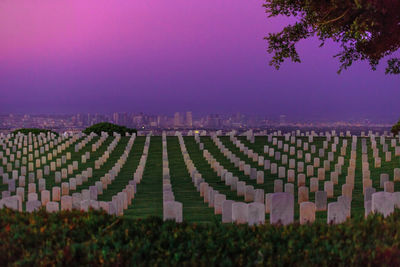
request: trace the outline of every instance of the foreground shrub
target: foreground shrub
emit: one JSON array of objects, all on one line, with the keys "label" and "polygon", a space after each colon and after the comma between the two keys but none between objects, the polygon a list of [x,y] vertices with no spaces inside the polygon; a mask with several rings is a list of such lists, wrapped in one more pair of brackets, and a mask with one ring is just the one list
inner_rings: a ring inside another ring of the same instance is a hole
[{"label": "foreground shrub", "polygon": [[84,133],[88,135],[93,132],[100,136],[101,132],[107,132],[111,136],[114,132],[119,134],[124,135],[127,133],[132,134],[134,133],[137,134],[137,130],[135,129],[131,129],[124,126],[122,126],[106,122],[102,122],[102,123],[95,124],[85,129],[83,132]]},{"label": "foreground shrub", "polygon": [[216,223],[208,224],[198,224],[163,222],[161,218],[154,217],[143,220],[134,220],[127,218],[119,218],[93,211],[86,213],[78,211],[54,213],[50,214],[41,211],[30,214],[16,212],[4,209],[0,211],[0,263],[11,265],[95,265],[184,265],[252,266],[257,265],[309,265],[313,266],[328,265],[400,265],[400,215],[399,211],[384,220],[381,216],[374,215],[365,220],[361,219],[354,219],[340,225],[329,225],[322,223],[315,223],[311,225],[303,225],[277,226],[265,225],[257,227],[240,226]]}]

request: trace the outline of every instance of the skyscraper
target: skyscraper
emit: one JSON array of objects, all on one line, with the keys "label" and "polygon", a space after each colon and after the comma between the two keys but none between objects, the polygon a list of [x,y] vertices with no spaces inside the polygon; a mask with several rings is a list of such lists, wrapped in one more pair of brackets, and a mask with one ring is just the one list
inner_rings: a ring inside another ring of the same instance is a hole
[{"label": "skyscraper", "polygon": [[113,122],[116,124],[120,123],[119,122],[119,114],[117,113],[113,113]]},{"label": "skyscraper", "polygon": [[186,114],[186,126],[190,128],[193,126],[192,112],[191,111],[187,111]]},{"label": "skyscraper", "polygon": [[175,112],[174,117],[174,127],[180,127],[181,125],[181,117],[179,112]]}]

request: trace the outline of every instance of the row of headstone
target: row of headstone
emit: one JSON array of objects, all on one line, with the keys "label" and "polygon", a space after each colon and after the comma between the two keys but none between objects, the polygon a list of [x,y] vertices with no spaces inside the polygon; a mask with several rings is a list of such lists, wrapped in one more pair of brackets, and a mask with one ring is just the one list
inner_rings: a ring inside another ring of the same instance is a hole
[{"label": "row of headstone", "polygon": [[[102,209],[109,214],[119,216],[123,215],[123,210],[128,208],[134,196],[136,188],[134,182],[130,180],[130,184],[125,187],[123,191],[112,197],[112,201],[107,202],[94,200],[89,190],[82,190],[82,193],[73,193],[72,196],[68,195],[64,195],[57,199],[50,200],[50,192],[46,190],[41,192],[43,193],[40,201],[37,197],[28,195],[28,199],[26,202],[26,211],[31,212],[36,211],[44,206],[47,212],[55,212],[67,210],[77,210],[88,211],[90,208],[95,209]],[[0,208],[6,207],[15,210],[22,211],[22,200],[20,195],[16,195],[3,198],[0,201]]]},{"label": "row of headstone", "polygon": [[[299,203],[306,201],[308,201],[308,189],[305,185],[305,175],[299,174],[298,181],[299,191],[298,195],[299,197]],[[318,180],[324,179],[325,172],[322,168],[322,175],[320,174],[318,178],[311,178],[311,183],[310,192],[318,192]],[[333,197],[333,191],[334,193],[333,186],[334,184],[330,181],[326,181],[324,185],[325,194],[329,197]],[[282,180],[274,180],[274,192],[283,192],[283,184]],[[294,184],[289,183],[285,185],[285,192],[292,192],[294,195]],[[288,170],[288,182],[294,182],[294,171]],[[206,159],[210,161],[211,156],[205,153]],[[239,188],[237,192],[240,192]],[[324,192],[319,192],[322,193]]]},{"label": "row of headstone", "polygon": [[372,213],[377,213],[381,214],[385,217],[393,213],[395,208],[400,208],[400,192],[375,192],[376,190],[374,188],[370,187],[367,192],[364,196],[364,200],[365,216],[367,216]]},{"label": "row of headstone", "polygon": [[[3,166],[7,166],[7,171],[11,171],[12,167],[12,163],[18,167],[21,165],[28,165],[29,171],[33,170],[34,165],[37,169],[39,166],[46,164],[46,160],[50,160],[60,154],[68,148],[74,141],[69,142],[68,140],[62,144],[57,146],[57,149],[53,149],[53,151],[48,153],[46,158],[45,153],[45,149],[42,147],[40,147],[40,150],[35,150],[33,154],[29,152],[28,157],[22,155],[21,151],[18,151],[14,154],[9,154],[9,156],[1,157],[2,161],[1,162]],[[0,156],[2,156],[2,152],[0,152]]]},{"label": "row of headstone", "polygon": [[[200,173],[196,169],[192,173],[192,181],[199,187],[200,195],[204,197],[205,202],[208,202],[210,207],[214,206],[214,210],[215,214],[222,214],[222,222],[225,223],[233,222],[238,224],[245,223],[251,225],[264,224],[265,220],[264,190],[260,189],[256,189],[252,186],[246,186],[245,182],[238,181],[237,177],[233,177],[231,173],[224,169],[218,163],[207,150],[203,150],[203,154],[206,159],[221,178],[222,181],[225,181],[226,185],[231,185],[231,190],[237,190],[239,196],[240,195],[245,196],[245,200],[251,203],[238,202],[227,200],[225,195],[220,193],[212,188],[209,184],[205,182]],[[184,158],[189,158],[185,148],[183,139],[179,142],[184,145],[181,147]],[[188,167],[189,172],[195,168]],[[199,147],[202,143],[198,140]],[[192,164],[191,160],[188,165]]]},{"label": "row of headstone", "polygon": [[243,161],[236,155],[223,145],[219,138],[216,136],[212,136],[212,139],[214,143],[218,148],[230,162],[234,164],[236,168],[239,168],[239,170],[244,172],[244,175],[248,176],[251,180],[256,180],[257,185],[258,184],[263,184],[264,182],[264,172],[262,171],[257,170],[257,168],[252,168],[250,164],[246,164],[245,161]]},{"label": "row of headstone", "polygon": [[[20,170],[20,174],[18,170],[12,170],[11,175],[12,173],[11,180],[14,180],[14,184],[17,180],[21,187],[25,182],[27,171],[26,166],[22,166]],[[38,180],[42,179],[44,175],[49,175],[51,169],[56,164],[52,164],[55,162],[51,162],[53,163],[49,165],[51,166],[45,165],[43,169],[39,168],[36,171],[36,177]],[[69,164],[68,169],[63,169],[64,176],[66,176],[67,172],[71,172],[78,169],[78,163],[79,162],[75,161],[70,165]],[[1,166],[0,168],[0,173],[3,177],[2,181],[4,185],[5,184],[9,183],[9,178],[8,173],[3,173],[3,170]],[[35,173],[33,172],[29,172],[29,183],[33,183],[35,180]],[[67,157],[63,156],[63,159],[66,163],[66,158],[68,158],[68,154],[67,152]],[[69,160],[71,156],[69,153]],[[10,181],[10,184],[12,184],[12,181]],[[60,171],[60,175],[61,177],[61,173]],[[55,166],[54,169],[55,171]]]},{"label": "row of headstone", "polygon": [[[372,210],[372,199],[371,195],[376,192],[376,189],[372,187],[372,183],[371,174],[369,167],[368,158],[368,154],[367,139],[362,139],[361,145],[362,147],[362,171],[363,185],[364,203],[365,215],[367,216]],[[385,192],[389,194],[394,193],[394,181],[400,181],[400,169],[396,167],[393,171],[393,181],[389,181],[389,174],[385,173],[381,173],[379,178],[380,188],[384,190],[384,192],[380,192],[383,197]],[[375,139],[375,135],[371,135],[369,139],[372,151],[372,155],[374,162],[374,168],[380,168],[382,160],[379,156],[380,150]],[[384,153],[386,162],[390,162],[392,159],[392,153],[390,152],[384,136],[379,137],[379,142],[382,147],[382,152]],[[397,151],[397,144],[395,139],[391,139],[391,147],[394,147]],[[395,152],[395,156],[398,156],[399,154]],[[381,213],[385,214],[387,213],[382,211]],[[374,209],[375,211],[380,209]],[[379,199],[377,196],[377,200]]]},{"label": "row of headstone", "polygon": [[[354,187],[348,186],[349,185],[354,184],[354,177],[348,179],[346,176],[346,182],[347,183],[342,186],[342,197],[350,199],[350,203],[345,201],[339,201],[339,197],[337,203],[336,202],[332,202],[337,204],[331,206],[331,211],[332,216],[328,216],[328,222],[334,222],[336,223],[341,221],[340,216],[336,214],[339,213],[340,215],[340,212],[344,213],[343,209],[338,209],[338,205],[340,204],[342,206],[346,207],[347,202],[347,206],[351,206],[351,195],[351,191],[350,190],[348,191],[347,192],[347,188],[352,190]],[[204,182],[199,184],[200,190],[200,194],[203,194],[203,196],[211,194],[208,186]],[[350,158],[350,168],[354,168],[356,162],[356,158],[355,153],[351,155],[355,155]],[[36,192],[29,192],[28,194],[28,201],[36,201],[35,196],[33,195],[29,195],[29,194],[33,194]],[[368,165],[363,165],[363,172],[368,170]],[[306,206],[313,206],[310,204],[306,204],[308,205],[304,205],[303,209],[307,212]],[[390,181],[384,181],[384,183],[387,183],[387,188],[389,189]],[[209,201],[216,198],[210,198],[209,196],[207,197],[208,201]],[[300,205],[302,205],[302,203],[306,203],[309,201],[302,201],[301,200]],[[313,184],[317,182],[318,182],[318,178],[316,181],[314,177]],[[351,169],[350,169],[351,174],[355,170]],[[391,192],[385,189],[386,193],[390,193]],[[346,209],[346,217],[347,219],[347,215],[348,209]],[[309,217],[304,215],[303,218]],[[301,195],[300,191],[298,195]],[[317,203],[315,203],[315,206],[317,206]],[[340,219],[335,219],[335,218],[339,218]],[[29,187],[28,185],[28,189],[29,191]],[[350,193],[345,193],[348,192],[350,192]],[[300,209],[302,209],[301,206]],[[300,213],[302,213],[301,210]],[[329,206],[328,209],[329,211]]]},{"label": "row of headstone", "polygon": [[92,144],[91,150],[92,152],[96,152],[102,145],[107,139],[108,138],[108,134],[103,134],[105,135],[101,135],[101,137],[95,142],[97,143]]},{"label": "row of headstone", "polygon": [[[56,168],[62,166],[62,164],[66,164],[66,161],[71,159],[71,153],[67,151],[66,156],[62,156],[61,159],[57,159],[57,163],[53,161],[51,162],[50,163],[50,167],[49,165],[45,165],[43,169],[39,169],[39,168],[36,170],[37,174],[37,178],[39,179],[43,178],[43,174],[45,175],[49,175],[50,171],[56,171]],[[61,171],[59,172],[55,172],[55,177],[56,183],[60,183],[61,182],[61,178],[66,179],[67,175],[71,174],[78,169],[78,161],[74,161],[73,163],[67,166],[68,168],[61,169]],[[82,155],[81,160],[82,163],[86,163],[86,159],[90,159],[90,152],[86,152],[85,155]],[[26,167],[22,165],[21,169],[21,173],[20,180],[23,179],[26,174]],[[13,179],[17,179],[18,175],[18,171],[17,170],[13,170]],[[33,173],[29,173],[30,177],[30,183],[31,181],[31,176],[34,180],[34,175],[30,176]],[[77,180],[79,176],[80,175],[77,175]],[[79,186],[79,181],[78,184]]]},{"label": "row of headstone", "polygon": [[[25,156],[22,159],[22,165],[24,166],[20,166],[20,161],[15,159],[14,164],[16,168],[20,168],[20,171],[22,175],[26,175],[27,168],[26,164],[28,164],[28,171],[33,171],[34,167],[38,168],[44,165],[45,169],[44,170],[46,173],[46,168],[49,168],[49,166],[44,164],[46,164],[46,158],[47,157],[43,156],[41,158],[37,158],[34,166],[33,162],[28,163]],[[7,163],[6,165],[7,167],[7,171],[10,172],[16,172],[19,170],[13,170],[12,167],[11,163]],[[67,155],[62,157],[65,162],[68,157],[70,159],[71,155],[68,151]],[[53,153],[49,153],[47,158],[48,160],[52,160]],[[30,154],[30,161],[33,161],[33,158],[32,154]],[[3,162],[7,160],[7,158],[3,158]],[[36,150],[37,154],[39,154],[38,150],[37,152]],[[61,164],[61,159],[60,161],[60,166]],[[61,150],[63,150],[62,147]],[[18,150],[17,155],[19,151]],[[58,152],[56,151],[55,151],[53,152]],[[38,155],[37,155],[35,156],[40,156]]]},{"label": "row of headstone", "polygon": [[[121,191],[112,196],[112,200],[107,202],[99,201],[99,207],[105,211],[109,214],[113,215],[122,216],[124,212],[132,202],[137,190],[136,186],[136,182],[134,179],[129,181],[129,184]],[[97,195],[102,193],[114,180],[126,162],[131,151],[136,138],[136,134],[131,135],[123,154],[110,171],[104,176],[100,178],[100,181],[95,182],[95,186],[89,186],[90,194],[91,198],[95,198],[97,201]],[[148,149],[148,145],[150,141],[149,138],[146,141],[145,147],[143,153],[146,153],[146,157],[140,161],[146,163]],[[85,203],[82,209],[82,205],[80,210],[88,211],[86,210],[92,206]],[[114,133],[114,137],[118,137],[121,135]]]},{"label": "row of headstone", "polygon": [[[264,170],[271,170],[271,174],[278,174],[281,178],[285,178],[285,166],[279,166],[275,163],[271,164],[270,160],[265,160],[264,157],[259,155],[248,148],[238,140],[235,137],[231,136],[231,140],[243,153],[248,155],[249,158],[258,163],[259,166],[262,166],[264,161]],[[285,153],[282,157],[280,152],[274,152],[274,148],[268,148],[263,152],[268,153],[268,156],[273,157],[275,156],[275,160],[282,160],[282,165],[285,165],[289,163],[289,169],[295,169],[296,165],[295,159],[289,159],[288,161],[288,157]],[[307,165],[307,176],[314,176],[314,168],[320,166],[320,158],[314,158],[314,166]],[[325,160],[323,166],[327,172],[330,168],[330,162],[334,160],[334,152],[336,149],[332,148],[332,152],[328,152],[328,160]],[[342,157],[346,155],[346,148],[347,144],[344,144],[341,150],[342,156],[338,159],[344,161],[344,157]],[[298,162],[297,171],[300,172],[304,172],[304,162]],[[311,162],[311,153],[306,153],[305,163]],[[325,153],[323,148],[320,152],[320,156],[323,157]],[[301,156],[298,157],[302,159],[302,151],[298,151]],[[337,145],[335,143],[331,145],[333,146]],[[315,145],[311,150],[315,149]],[[294,153],[294,146],[293,149],[293,155]],[[334,142],[338,143],[338,140]],[[278,143],[282,141],[277,141]]]},{"label": "row of headstone", "polygon": [[[192,181],[200,193],[200,196],[204,198],[204,202],[208,204],[209,207],[214,207],[214,214],[222,214],[222,222],[225,223],[233,222],[239,224],[245,223],[251,225],[265,224],[264,190],[260,189],[254,190],[253,186],[246,186],[245,183],[240,181],[220,165],[207,150],[203,150],[203,154],[212,167],[226,184],[231,186],[231,190],[238,190],[238,195],[240,194],[249,200],[251,203],[237,202],[226,199],[226,195],[219,193],[219,191],[213,189],[202,177],[195,167],[186,149],[183,138],[180,136],[179,140],[182,152],[188,172],[192,174]],[[199,139],[195,138],[199,146],[203,148],[202,144]]]},{"label": "row of headstone", "polygon": [[[228,200],[223,201],[222,206],[222,222],[226,223],[247,224],[252,225],[265,224],[265,214],[267,209],[270,216],[270,224],[276,224],[287,225],[294,222],[294,196],[290,193],[285,193],[276,193],[268,194],[268,200],[266,204],[258,202],[245,203]],[[316,205],[311,202],[304,202],[300,204],[300,224],[313,223],[315,220]]]},{"label": "row of headstone", "polygon": [[[18,179],[18,173],[15,169],[13,172],[13,179],[15,180],[19,180],[19,182],[20,186],[24,186],[25,182],[25,178],[24,176],[20,176]],[[41,169],[37,170],[37,171],[39,182],[39,190],[41,187],[41,181],[44,181],[43,176],[43,172]],[[34,182],[34,178],[35,178],[33,173],[29,173],[29,182],[32,183]],[[45,168],[44,174],[47,175],[49,171],[49,170]],[[26,169],[20,174],[26,174]],[[4,175],[2,180],[7,180],[5,179],[4,179]],[[24,170],[24,166],[22,169]]]},{"label": "row of headstone", "polygon": [[[191,173],[192,182],[196,188],[200,195],[204,199],[204,203],[208,203],[208,207],[214,208],[214,214],[223,214],[223,205],[226,201],[226,195],[219,193],[219,191],[215,190],[207,183],[205,181],[202,177],[201,173],[197,170],[193,162],[190,158],[189,154],[186,148],[184,140],[182,135],[178,134],[178,136],[180,147],[188,173]],[[202,144],[199,139],[198,135],[195,135],[195,139],[199,146]],[[227,216],[222,215],[222,220],[224,223],[224,218]]]},{"label": "row of headstone", "polygon": [[94,186],[90,186],[89,189],[93,190],[93,194],[95,194],[99,195],[103,194],[103,190],[106,190],[112,183],[118,175],[122,168],[125,164],[128,158],[133,146],[136,136],[132,135],[127,144],[125,148],[123,153],[111,169],[103,176],[99,178],[99,181],[96,181]]},{"label": "row of headstone", "polygon": [[[329,137],[352,137],[351,131],[341,132],[337,133],[335,130],[317,133],[314,131],[309,131],[303,132],[302,133],[300,129],[285,133],[284,134],[281,130],[275,131],[269,134],[265,130],[254,135],[268,135],[281,137],[286,135],[293,136],[306,137],[310,136]],[[393,133],[386,131],[384,131],[382,135],[378,132],[373,133],[372,131],[367,131],[369,132],[362,131],[359,136],[362,137],[367,137],[374,136],[378,137],[381,136],[386,137],[393,138]],[[246,136],[246,133],[242,134]],[[399,141],[400,143],[400,139],[399,137]]]},{"label": "row of headstone", "polygon": [[32,135],[30,132],[27,136],[19,133],[16,135],[9,135],[7,138],[0,141],[3,150],[7,151],[7,148],[12,149],[14,153],[17,149],[27,148],[31,151],[43,145],[48,143],[52,146],[57,144],[67,139],[70,136],[61,136],[57,138],[55,134],[47,135],[42,134],[36,135]]},{"label": "row of headstone", "polygon": [[[47,202],[51,202],[55,203],[61,201],[61,210],[65,209],[69,209],[70,205],[69,195],[70,191],[76,190],[76,182],[75,178],[70,178],[70,183],[61,183],[61,187],[52,187],[52,201],[50,201],[50,192],[45,189],[45,179],[39,179],[39,192],[41,195],[42,206],[46,206]],[[94,186],[90,186],[89,189],[82,190],[82,193],[73,193],[76,197],[83,196],[83,200],[97,201],[97,195],[102,194],[103,190],[107,188],[107,184],[113,182],[108,180],[106,184],[102,176],[101,181],[96,181]],[[135,140],[135,136],[133,135],[128,142],[128,143],[123,154],[110,171],[105,175],[111,177],[115,177],[125,163]],[[36,184],[32,183],[28,187],[28,197],[26,205],[28,211],[32,211],[32,207],[39,208],[39,205],[36,205],[38,200],[38,195],[36,192]],[[136,185],[133,180],[123,191],[119,193],[114,197],[128,199],[129,205],[134,195],[136,189]],[[22,203],[24,200],[24,188],[22,187],[17,188],[17,195]],[[57,205],[53,204],[49,206],[52,207],[51,211],[55,211]],[[91,176],[93,172],[89,171],[89,173],[84,176]],[[87,210],[88,206],[83,204],[83,208]],[[123,214],[123,210],[114,214]],[[10,196],[3,195],[4,199]],[[123,206],[127,209],[127,204]],[[79,203],[79,201],[73,201],[75,202]]]},{"label": "row of headstone", "polygon": [[181,202],[175,201],[175,197],[173,192],[171,183],[169,165],[167,147],[167,141],[166,134],[164,131],[162,134],[162,159],[163,193],[163,221],[169,220],[173,220],[179,223],[183,221],[183,206]]},{"label": "row of headstone", "polygon": [[[265,169],[270,169],[272,174],[278,174],[278,178],[285,178],[286,174],[289,182],[294,182],[295,171],[290,169],[291,168],[295,168],[295,161],[291,159],[293,162],[289,162],[289,170],[287,170],[287,174],[284,166],[278,167],[276,163],[271,164],[269,160],[265,160]],[[328,152],[328,160],[324,160],[324,168],[318,168],[318,179],[323,180],[325,179],[325,172],[330,169],[330,161],[334,160],[334,156],[333,152]],[[336,169],[341,169],[341,167],[344,163],[344,155],[346,155],[346,149],[347,143],[345,143],[341,150],[343,151],[342,156],[338,156],[338,163],[334,165],[336,173],[331,173],[331,178],[337,185],[337,178],[333,180],[332,178],[339,176]],[[314,165],[307,165],[307,169],[306,173],[308,177],[312,177],[315,173],[314,168],[320,166],[320,158],[314,158]],[[305,166],[298,164],[297,172],[303,172]],[[282,161],[283,165],[284,164],[288,163]],[[305,164],[301,162],[297,163]],[[305,155],[310,155],[309,153]],[[310,160],[311,162],[311,157]]]},{"label": "row of headstone", "polygon": [[[310,191],[317,193],[315,198],[317,203],[310,204],[306,201],[308,201],[308,189],[305,185],[305,178],[303,175],[299,175],[298,184],[299,187],[298,194],[299,199],[298,202],[301,206],[301,210],[307,210],[305,207],[315,205],[315,210],[326,210],[327,197],[333,197],[333,189],[334,183],[330,181],[325,182],[324,187],[324,191],[318,191],[318,181],[322,179],[323,181],[325,178],[325,169],[321,167],[318,171],[318,178],[310,178]],[[283,184],[281,180],[275,180],[274,185],[274,192],[283,192]],[[344,162],[345,149],[347,145],[347,141],[341,150],[342,156],[338,158],[338,166],[342,166]],[[332,151],[327,154],[331,157],[329,160],[333,160],[333,151],[335,151],[335,144],[339,144],[339,139],[335,138],[334,144],[332,144]],[[285,185],[285,192],[291,193],[290,187],[293,188],[293,185],[289,183]],[[312,166],[307,166],[309,176],[313,176]],[[314,158],[314,166],[319,166],[319,158]],[[346,192],[350,190],[347,189],[348,185],[343,185],[342,191]],[[287,176],[294,182],[294,173]],[[331,175],[331,178],[337,185],[337,178],[333,180],[332,178],[339,175]],[[242,145],[239,146],[243,149],[242,150],[246,151],[246,148]],[[295,142],[292,137],[291,142]],[[307,203],[305,204],[302,207],[302,203]],[[282,172],[285,170],[283,168]],[[349,194],[351,197],[351,192]],[[324,145],[327,147],[327,144]],[[265,197],[268,199],[268,196]]]},{"label": "row of headstone", "polygon": [[[225,184],[227,186],[229,186],[231,191],[236,191],[238,196],[244,196],[246,202],[256,201],[254,200],[257,199],[257,195],[262,196],[264,195],[264,190],[260,189],[254,189],[254,186],[250,185],[246,185],[246,181],[240,181],[238,177],[235,176],[221,165],[207,150],[203,150],[203,156],[206,160],[210,166],[217,174]],[[196,183],[196,176],[192,177],[193,178]]]},{"label": "row of headstone", "polygon": [[[65,138],[65,137],[57,139],[48,142],[42,142],[41,139],[38,143],[35,140],[33,144],[25,144],[20,140],[14,140],[14,145],[10,140],[9,144],[11,147],[3,149],[7,156],[13,154],[19,157],[22,155],[26,155],[29,153],[34,153],[36,158],[40,154],[44,154],[45,151],[49,151],[56,146],[56,151],[67,147],[78,140],[78,136],[75,135],[70,138]],[[2,157],[4,156],[1,152],[0,155]],[[11,152],[12,149],[12,154]]]},{"label": "row of headstone", "polygon": [[84,148],[85,148],[88,143],[92,141],[92,139],[97,135],[94,133],[92,133],[84,139],[82,141],[75,145],[74,150],[76,153],[83,149]]},{"label": "row of headstone", "polygon": [[106,150],[101,157],[98,158],[95,162],[95,169],[100,169],[102,165],[104,165],[107,161],[108,160],[110,155],[116,147],[121,138],[121,136],[120,135],[116,135],[114,139],[109,145]]},{"label": "row of headstone", "polygon": [[146,138],[144,146],[142,155],[140,159],[139,164],[133,176],[133,180],[134,180],[136,184],[140,184],[140,183],[142,179],[146,163],[147,160],[150,143],[151,137],[150,139],[150,135],[147,135]]},{"label": "row of headstone", "polygon": [[[54,172],[55,184],[61,183],[62,179],[66,179],[73,174],[77,169],[78,171],[79,162],[75,161],[71,164],[66,167],[68,168],[63,168],[59,171],[56,170],[62,166],[62,164],[66,164],[66,160],[71,159],[71,153],[68,152],[66,156],[63,156],[55,162],[50,162],[50,171]],[[79,186],[83,183],[88,181],[88,178],[91,178],[93,174],[93,169],[94,168],[90,167],[78,174],[73,175],[76,177],[69,178],[70,185],[75,183]],[[96,151],[98,146],[99,148],[107,138],[107,134],[103,134],[95,144],[92,144],[97,148],[93,150]],[[85,154],[81,155],[81,163],[86,164],[88,159],[89,161],[91,156],[90,151],[86,151]],[[107,153],[107,160],[114,147],[115,146],[109,146],[106,151],[95,162],[101,160]],[[127,146],[132,145],[133,141],[134,140],[130,140]],[[92,133],[89,137],[96,135]],[[117,142],[114,138],[114,143],[118,143]]]}]

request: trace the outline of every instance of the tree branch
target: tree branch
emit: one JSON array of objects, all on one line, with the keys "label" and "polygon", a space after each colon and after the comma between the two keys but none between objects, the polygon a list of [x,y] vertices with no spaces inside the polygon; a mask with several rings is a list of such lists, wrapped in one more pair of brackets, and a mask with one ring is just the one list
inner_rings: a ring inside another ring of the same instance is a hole
[{"label": "tree branch", "polygon": [[316,24],[319,26],[324,25],[340,20],[342,18],[348,13],[350,9],[347,9],[342,15],[336,18],[332,19],[331,20],[319,23]]}]

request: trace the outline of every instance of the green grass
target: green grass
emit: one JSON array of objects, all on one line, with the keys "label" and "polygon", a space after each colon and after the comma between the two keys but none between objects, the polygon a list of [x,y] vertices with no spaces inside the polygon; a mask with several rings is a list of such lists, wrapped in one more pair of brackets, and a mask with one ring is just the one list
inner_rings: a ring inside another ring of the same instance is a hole
[{"label": "green grass", "polygon": [[88,181],[83,183],[79,187],[77,184],[76,188],[76,192],[79,192],[85,189],[88,189],[90,186],[95,185],[95,182],[100,181],[100,177],[103,177],[107,172],[113,168],[115,164],[120,158],[123,154],[127,144],[129,140],[129,138],[121,138],[117,145],[110,155],[108,160],[102,165],[100,169],[95,169],[93,164],[93,177],[88,179]]},{"label": "green grass", "polygon": [[[183,204],[183,218],[188,221],[195,222],[211,222],[215,220],[220,220],[220,215],[216,216],[213,208],[209,208],[194,186],[185,165],[177,136],[167,136],[167,146],[172,188],[175,195],[175,199]],[[137,185],[137,192],[125,215],[131,218],[145,218],[151,216],[162,216],[162,141],[161,136],[152,136],[146,165],[141,183]],[[82,149],[78,152],[74,152],[74,146],[86,137],[80,138],[61,153],[53,157],[53,161],[69,152],[72,158],[55,171],[59,171],[75,161],[79,161],[79,168],[67,178],[74,177],[89,167],[93,167],[93,177],[72,192],[80,192],[94,184],[111,169],[123,153],[130,137],[122,137],[106,163],[98,170],[94,170],[94,163],[105,151],[115,137],[109,136],[95,153],[91,151],[92,144],[96,143],[100,137],[95,137]],[[255,189],[264,189],[265,194],[273,192],[274,181],[278,176],[260,166],[237,148],[230,140],[228,136],[220,136],[219,138],[223,144],[239,158],[258,170],[263,170],[265,175],[264,184],[259,185],[226,158],[220,151],[209,136],[202,136],[201,141],[214,158],[225,168],[241,181],[245,181],[247,185],[253,185]],[[244,197],[240,197],[225,184],[207,162],[193,136],[184,136],[184,141],[190,157],[197,169],[208,184],[231,200],[244,201]],[[112,196],[122,191],[132,178],[143,152],[145,137],[140,135],[135,141],[125,164],[118,175],[112,183],[98,198],[104,201],[110,201]],[[400,168],[400,157],[394,155],[395,149],[390,146],[390,138],[385,139],[392,154],[392,161],[385,163],[385,157],[378,137],[376,139],[382,161],[382,168],[375,168],[373,159],[370,139],[367,137],[368,157],[373,185],[377,191],[384,191],[379,186],[380,173],[388,173],[393,182],[393,168]],[[364,217],[364,197],[362,193],[362,167],[361,138],[358,138],[357,147],[357,160],[352,203],[352,217]],[[330,172],[334,171],[334,165],[340,155],[340,148],[344,139],[348,139],[348,144],[342,173],[339,177],[339,183],[334,188],[334,198],[328,199],[328,202],[336,201],[337,197],[341,195],[342,187],[345,181],[349,164],[351,145],[351,138],[340,137],[331,167],[326,173],[325,181],[330,179]],[[238,138],[244,145],[281,167],[281,162],[269,157],[264,152],[264,145],[268,145],[283,154],[287,154],[289,159],[296,159],[296,154],[291,156],[275,145],[268,143],[266,136],[256,136],[254,143],[248,142],[244,136],[239,136]],[[311,163],[306,163],[305,167],[313,164],[313,159],[318,156],[318,151],[323,145],[324,137],[314,137],[314,142],[309,145],[309,153],[312,145],[316,145],[316,152],[311,155]],[[49,175],[43,175],[46,182],[46,189],[51,191],[52,186],[61,186],[55,183],[55,172],[51,171]],[[297,202],[297,178],[295,184],[295,219],[299,218],[299,206]],[[81,157],[86,151],[90,151],[92,156],[86,163],[81,164]],[[317,221],[326,222],[326,211],[317,212]],[[332,138],[328,145],[325,155],[321,160],[321,168],[328,154],[334,139]],[[282,136],[277,138],[290,146],[296,146]],[[27,198],[29,178],[27,174],[25,189],[25,200]],[[324,181],[319,181],[319,191],[324,189]],[[395,182],[395,191],[400,191],[400,182]],[[314,193],[309,192],[309,200],[314,202]],[[0,191],[7,190],[7,185],[0,184]],[[39,158],[46,155],[56,147],[39,155]],[[307,143],[308,137],[297,137]],[[314,176],[317,176],[317,168],[314,168]],[[302,159],[297,161],[305,161],[305,151]],[[309,176],[306,180],[306,185],[309,186]],[[7,172],[5,166],[3,166],[5,174]],[[283,178],[285,184],[288,178]],[[68,178],[61,181],[68,182]],[[49,160],[45,165],[50,165]],[[295,168],[296,178],[298,173]],[[39,200],[40,194],[37,189]],[[69,138],[59,144],[66,142]],[[12,173],[8,172],[11,178]]]},{"label": "green grass", "polygon": [[[58,153],[56,157],[53,157],[52,161],[56,161],[57,159],[61,159],[62,156],[66,156],[69,151],[71,154],[71,159],[66,161],[66,163],[61,165],[61,167],[56,169],[58,171],[65,167],[69,164],[76,160],[80,161],[81,154],[85,152],[84,148],[78,153],[74,152],[74,146],[78,143],[83,140],[83,137],[76,140],[76,141],[60,153]],[[43,173],[43,177],[46,181],[46,189],[51,191],[51,188],[54,183],[54,172],[50,172],[48,176]],[[56,149],[58,145],[61,145],[67,141],[72,139],[68,138],[61,142],[56,146],[52,149],[50,148],[48,152],[46,150],[44,154],[39,154],[39,157],[33,157],[33,163],[35,164],[35,159],[39,159],[43,156],[46,156],[46,160],[47,158],[47,154],[53,151],[53,149]],[[27,169],[27,174],[25,178],[25,201],[27,198],[28,193],[29,175],[30,172]],[[38,192],[37,173],[37,169],[35,165],[32,173],[35,173],[36,192],[38,193],[38,199],[40,199],[40,193]],[[2,185],[1,191],[7,190],[7,185]],[[16,187],[20,187],[18,181],[16,181]],[[45,165],[50,165],[50,161],[47,160],[47,162]],[[12,173],[8,171],[10,179]],[[15,167],[15,162],[13,162],[13,167]],[[22,152],[22,148],[18,150]],[[44,166],[40,167],[44,169]]]},{"label": "green grass", "polygon": [[151,216],[163,216],[163,210],[162,179],[162,144],[160,136],[151,137],[147,161],[145,167],[142,180],[137,186],[137,191],[131,205],[123,212],[127,217],[136,218],[145,218]]},{"label": "green grass", "polygon": [[190,157],[197,169],[201,174],[203,178],[209,185],[213,187],[213,189],[218,191],[222,194],[226,194],[226,199],[231,200],[244,201],[244,197],[237,196],[236,192],[230,190],[230,186],[225,185],[225,181],[221,181],[221,179],[217,174],[211,167],[203,156],[202,152],[199,148],[198,144],[195,142],[194,137],[184,137],[185,144]]},{"label": "green grass", "polygon": [[204,203],[203,199],[197,191],[191,180],[191,177],[187,170],[180,147],[178,137],[171,137],[167,137],[167,143],[168,157],[171,179],[172,190],[173,190],[175,196],[175,200],[183,203],[183,219],[190,222],[210,222],[216,219],[218,217],[214,213],[214,208],[209,208],[208,203]]},{"label": "green grass", "polygon": [[[55,171],[50,171],[49,175],[44,175],[44,179],[46,179],[46,189],[51,192],[53,186],[60,186],[62,182],[68,182],[70,179],[62,179],[60,184],[55,182],[55,173],[59,171],[63,168],[65,168],[74,161],[78,161],[78,170],[75,170],[72,175],[68,175],[68,178],[73,177],[77,174],[85,170],[89,167],[94,167],[94,161],[105,151],[107,146],[113,140],[110,137],[104,142],[100,148],[98,148],[96,152],[91,152],[91,148],[92,144],[96,143],[99,137],[94,137],[91,142],[90,142],[83,148],[79,152],[75,152],[73,145],[68,148],[63,155],[70,151],[71,155],[71,159],[66,161],[66,163],[61,165],[61,167],[57,167]],[[91,153],[90,158],[85,164],[81,163],[81,156],[88,151]],[[76,143],[75,144],[79,143],[79,141]],[[59,157],[56,158],[61,158],[61,156]],[[53,160],[54,162],[54,157]],[[39,197],[40,199],[40,194]]]},{"label": "green grass", "polygon": [[143,150],[145,138],[143,137],[137,137],[135,140],[126,162],[125,163],[120,172],[115,178],[110,185],[108,185],[107,189],[103,189],[103,194],[98,196],[98,201],[112,201],[112,196],[116,195],[124,189],[126,185],[128,185],[130,180],[132,180],[135,171],[139,163]]}]

